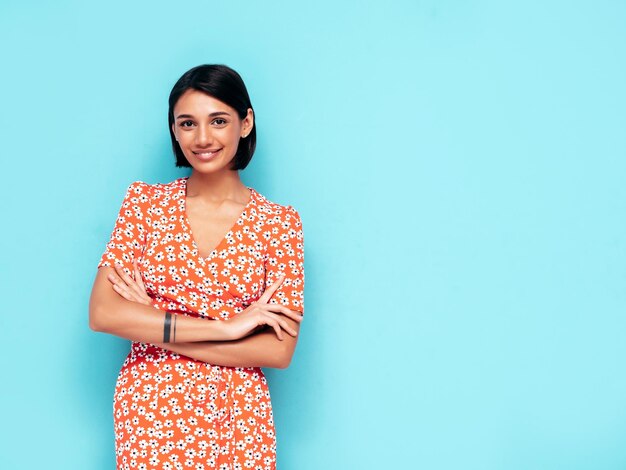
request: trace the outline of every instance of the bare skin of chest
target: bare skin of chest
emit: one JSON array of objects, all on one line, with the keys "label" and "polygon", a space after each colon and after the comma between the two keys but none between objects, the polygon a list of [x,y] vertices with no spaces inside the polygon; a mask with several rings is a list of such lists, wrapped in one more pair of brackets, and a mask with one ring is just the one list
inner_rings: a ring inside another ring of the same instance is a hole
[{"label": "bare skin of chest", "polygon": [[193,234],[193,238],[198,248],[198,254],[204,258],[208,257],[211,253],[220,243],[225,237],[228,232],[237,221],[242,212],[246,204],[240,204],[233,201],[226,201],[219,205],[212,205],[190,198],[187,201],[186,214],[189,225]]}]

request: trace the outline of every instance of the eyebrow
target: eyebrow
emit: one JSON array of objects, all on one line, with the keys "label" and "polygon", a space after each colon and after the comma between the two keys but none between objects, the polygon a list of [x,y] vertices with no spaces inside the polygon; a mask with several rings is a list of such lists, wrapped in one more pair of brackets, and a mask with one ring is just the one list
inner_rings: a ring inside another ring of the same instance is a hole
[{"label": "eyebrow", "polygon": [[[211,117],[222,115],[226,115],[230,116],[231,115],[227,112],[223,111],[217,111],[219,112],[214,112],[209,114],[208,116]],[[185,118],[193,118],[193,116],[188,114],[181,114],[176,117],[176,119]]]}]

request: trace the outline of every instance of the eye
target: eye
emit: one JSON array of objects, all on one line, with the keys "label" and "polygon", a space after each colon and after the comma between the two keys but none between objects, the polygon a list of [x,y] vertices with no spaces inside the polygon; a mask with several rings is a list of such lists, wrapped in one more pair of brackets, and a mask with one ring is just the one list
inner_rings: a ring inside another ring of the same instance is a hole
[{"label": "eye", "polygon": [[185,124],[193,124],[193,121],[189,120],[186,120],[179,123],[180,128],[181,127],[191,127]]},{"label": "eye", "polygon": [[221,118],[215,118],[217,119],[213,120],[213,123],[215,123],[219,125],[224,125],[228,122],[225,119]]}]

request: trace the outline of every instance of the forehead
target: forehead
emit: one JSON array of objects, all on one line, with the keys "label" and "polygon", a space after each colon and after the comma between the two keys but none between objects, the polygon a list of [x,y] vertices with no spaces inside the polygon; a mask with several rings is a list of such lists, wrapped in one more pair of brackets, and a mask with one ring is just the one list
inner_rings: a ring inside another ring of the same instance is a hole
[{"label": "forehead", "polygon": [[235,111],[230,106],[212,96],[200,91],[191,89],[184,92],[177,101],[174,107],[174,114],[177,115],[181,113],[188,114],[204,114],[216,111],[225,111],[232,114]]}]

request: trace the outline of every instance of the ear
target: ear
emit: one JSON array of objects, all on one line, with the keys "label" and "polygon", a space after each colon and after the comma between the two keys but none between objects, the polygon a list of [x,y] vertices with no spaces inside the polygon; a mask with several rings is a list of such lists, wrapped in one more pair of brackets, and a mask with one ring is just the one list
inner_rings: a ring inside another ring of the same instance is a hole
[{"label": "ear", "polygon": [[173,123],[171,127],[172,131],[172,133],[173,133],[176,140],[177,142],[178,140],[175,133],[175,123]]},{"label": "ear", "polygon": [[248,133],[251,131],[254,125],[254,113],[252,109],[253,108],[248,108],[246,118],[245,116],[242,122],[242,127],[248,129]]}]

